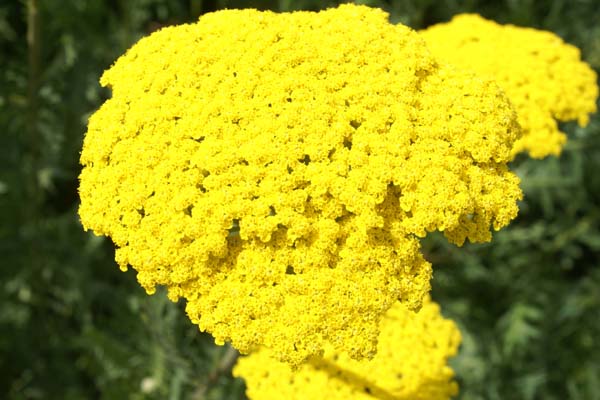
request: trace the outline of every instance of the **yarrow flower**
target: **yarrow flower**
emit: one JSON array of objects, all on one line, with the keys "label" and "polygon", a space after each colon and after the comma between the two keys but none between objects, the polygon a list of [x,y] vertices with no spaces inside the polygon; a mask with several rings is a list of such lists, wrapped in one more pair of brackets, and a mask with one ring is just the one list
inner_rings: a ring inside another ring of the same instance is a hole
[{"label": "yarrow flower", "polygon": [[551,155],[559,155],[566,140],[566,135],[559,130],[557,121],[577,120],[580,126],[585,126],[589,120],[589,114],[595,112],[598,93],[597,77],[593,69],[581,60],[579,49],[563,42],[561,38],[551,32],[498,24],[474,14],[463,14],[454,17],[451,22],[435,25],[421,32],[434,55],[461,68],[467,68],[494,79],[505,92],[515,108],[523,131],[523,137],[514,144],[513,155],[526,150],[532,158],[541,158]]},{"label": "yarrow flower", "polygon": [[419,238],[436,229],[457,244],[490,240],[490,228],[499,229],[517,215],[518,178],[505,166],[520,132],[511,105],[493,82],[436,64],[418,34],[405,26],[390,24],[386,12],[350,4],[320,12],[271,13],[252,10],[227,10],[204,15],[197,23],[166,28],[139,41],[102,76],[101,84],[112,89],[112,96],[91,116],[81,156],[80,215],[85,228],[112,238],[117,248],[116,259],[123,271],[132,265],[142,286],[151,294],[157,285],[167,286],[170,299],[185,298],[188,317],[220,342],[228,341],[243,353],[260,344],[270,348],[278,359],[297,365],[313,355],[321,355],[327,345],[356,359],[375,355],[381,317],[398,299],[409,309],[418,310],[430,288],[431,267],[420,252]]},{"label": "yarrow flower", "polygon": [[391,400],[439,400],[448,399],[458,394],[458,385],[453,379],[453,371],[448,365],[448,359],[456,354],[460,341],[460,334],[454,323],[441,317],[438,305],[427,299],[418,314],[410,311],[397,302],[382,319],[380,340],[376,356],[371,360],[354,361],[328,347],[323,358],[314,358],[295,371],[286,364],[275,361],[270,355],[268,350],[260,350],[240,359],[233,372],[246,380],[247,395],[250,399],[271,400],[287,399],[292,400],[378,399]]}]

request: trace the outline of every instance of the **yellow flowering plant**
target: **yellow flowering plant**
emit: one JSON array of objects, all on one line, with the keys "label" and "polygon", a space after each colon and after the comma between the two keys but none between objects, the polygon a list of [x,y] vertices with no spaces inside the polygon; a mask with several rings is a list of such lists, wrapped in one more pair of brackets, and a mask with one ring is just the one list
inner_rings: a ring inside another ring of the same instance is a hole
[{"label": "yellow flowering plant", "polygon": [[492,229],[500,229],[515,217],[521,193],[518,179],[506,166],[520,131],[514,112],[501,90],[491,81],[436,63],[418,34],[405,26],[390,24],[385,11],[349,4],[319,12],[272,13],[253,10],[227,10],[203,15],[197,23],[165,28],[139,41],[102,76],[101,84],[112,89],[112,96],[90,118],[81,156],[80,217],[85,228],[110,237],[117,247],[116,259],[123,271],[132,265],[142,286],[151,294],[157,285],[167,286],[170,299],[185,298],[188,317],[221,343],[229,341],[244,354],[257,346],[267,346],[277,359],[297,365],[329,348],[358,360],[375,356],[382,317],[398,300],[409,310],[418,310],[430,288],[431,266],[420,253],[419,238],[437,229],[454,243],[490,241]]},{"label": "yellow flowering plant", "polygon": [[449,399],[458,393],[458,385],[453,379],[453,371],[447,364],[448,359],[456,354],[460,341],[460,334],[454,322],[442,318],[438,304],[426,297],[422,309],[416,314],[397,301],[381,320],[381,331],[377,353],[372,360],[352,360],[345,354],[337,352],[330,347],[326,349],[324,358],[312,358],[298,370],[294,370],[289,366],[273,359],[268,350],[260,350],[240,359],[233,371],[234,375],[244,378],[246,382],[247,394],[250,399],[271,400],[287,399],[292,400],[323,400],[346,399],[367,400],[375,398],[385,400],[442,400]]},{"label": "yellow flowering plant", "polygon": [[561,38],[551,32],[496,23],[485,19],[475,14],[462,14],[454,17],[451,22],[435,25],[421,32],[434,55],[461,68],[468,69],[495,80],[506,93],[517,112],[523,131],[522,138],[515,143],[513,154],[525,151],[533,158],[541,158],[551,155],[559,155],[566,140],[566,135],[559,130],[557,121],[577,120],[582,127],[589,122],[589,114],[595,112],[598,93],[597,76],[593,69],[581,60],[579,49],[563,42]]}]

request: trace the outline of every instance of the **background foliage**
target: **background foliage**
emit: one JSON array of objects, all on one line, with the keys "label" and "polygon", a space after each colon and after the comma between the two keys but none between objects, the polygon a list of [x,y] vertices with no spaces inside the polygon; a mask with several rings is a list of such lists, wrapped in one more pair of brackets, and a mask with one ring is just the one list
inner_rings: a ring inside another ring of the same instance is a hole
[{"label": "background foliage", "polygon": [[[200,333],[187,319],[180,304],[170,303],[162,292],[148,297],[135,281],[134,272],[121,273],[114,263],[112,242],[83,232],[77,217],[78,158],[87,119],[109,94],[97,84],[100,74],[135,41],[162,26],[194,21],[200,14],[222,8],[247,7],[278,10],[318,9],[336,5],[338,1],[116,0],[25,1],[5,0],[0,3],[0,257],[0,399],[243,399],[243,382],[218,372],[226,349],[215,347],[210,336]],[[600,399],[600,230],[600,118],[596,115],[586,129],[568,123],[569,144],[561,157],[543,160],[517,159],[513,166],[522,178],[525,196],[518,219],[508,228],[496,234],[493,243],[454,248],[437,235],[423,243],[427,256],[435,265],[434,298],[442,304],[445,314],[458,322],[465,338],[460,355],[453,362],[461,385],[461,399]],[[389,10],[393,19],[418,29],[444,20],[459,12],[476,12],[495,20],[551,30],[582,49],[583,56],[597,71],[600,67],[600,8],[595,0],[443,0],[360,1]]]}]

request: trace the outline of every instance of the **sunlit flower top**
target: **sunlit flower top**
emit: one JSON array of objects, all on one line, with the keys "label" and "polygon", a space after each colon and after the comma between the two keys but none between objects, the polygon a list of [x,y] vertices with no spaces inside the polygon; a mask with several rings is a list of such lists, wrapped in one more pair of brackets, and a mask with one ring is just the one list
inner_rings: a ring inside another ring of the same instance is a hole
[{"label": "sunlit flower top", "polygon": [[505,91],[516,110],[524,135],[515,145],[514,154],[526,150],[532,158],[542,158],[549,155],[559,155],[566,140],[566,135],[559,130],[557,122],[575,120],[582,126],[588,123],[590,113],[595,112],[598,90],[596,73],[580,57],[580,51],[575,47],[565,43],[557,36],[551,32],[498,24],[473,14],[462,14],[454,17],[451,22],[435,25],[421,32],[434,55],[461,68],[467,68],[495,79]]},{"label": "sunlit flower top", "polygon": [[457,394],[458,386],[453,379],[453,371],[447,364],[448,359],[456,354],[460,339],[460,334],[454,322],[441,318],[438,305],[427,300],[419,313],[409,311],[399,303],[393,306],[382,320],[380,340],[376,356],[371,360],[355,361],[330,349],[325,352],[324,358],[314,358],[295,371],[288,366],[272,359],[268,351],[262,350],[240,359],[234,370],[234,375],[245,378],[248,398],[260,400],[337,400],[374,400],[446,400]]},{"label": "sunlit flower top", "polygon": [[375,355],[380,318],[399,298],[409,309],[418,309],[430,286],[431,267],[420,254],[418,237],[439,229],[454,243],[490,240],[490,228],[500,229],[517,214],[518,178],[506,168],[511,149],[520,131],[508,101],[494,83],[435,64],[418,34],[403,25],[392,25],[383,11],[362,6],[346,5],[320,12],[271,13],[252,10],[229,10],[203,15],[198,23],[166,28],[139,41],[104,74],[100,82],[112,89],[112,97],[90,118],[81,158],[80,215],[85,228],[111,237],[117,247],[116,259],[123,270],[132,265],[142,286],[151,294],[157,285],[167,286],[171,298],[185,297],[189,318],[203,330],[245,352],[259,343],[272,348],[278,358],[296,364],[322,351],[326,342],[358,359]]}]

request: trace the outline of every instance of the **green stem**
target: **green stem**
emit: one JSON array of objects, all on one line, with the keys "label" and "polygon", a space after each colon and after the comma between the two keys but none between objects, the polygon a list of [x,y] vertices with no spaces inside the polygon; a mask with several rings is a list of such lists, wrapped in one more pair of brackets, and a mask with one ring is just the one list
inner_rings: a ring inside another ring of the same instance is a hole
[{"label": "green stem", "polygon": [[226,350],[215,367],[210,373],[203,384],[199,385],[192,397],[192,399],[199,400],[205,399],[210,390],[218,383],[220,377],[226,375],[230,374],[239,356],[239,352],[229,345],[226,345],[227,349]]},{"label": "green stem", "polygon": [[21,158],[24,187],[22,224],[25,228],[26,241],[29,242],[30,262],[34,265],[39,265],[39,244],[35,236],[39,236],[39,221],[38,217],[39,209],[43,201],[38,179],[40,152],[41,147],[38,126],[38,120],[40,73],[40,20],[38,4],[38,0],[27,0],[27,30],[28,70],[27,113],[26,133],[23,137],[23,158]]},{"label": "green stem", "polygon": [[30,112],[37,113],[37,93],[39,82],[39,56],[40,50],[39,33],[39,21],[38,0],[28,0],[27,5],[27,34],[29,73],[29,85],[28,96]]},{"label": "green stem", "polygon": [[29,71],[28,82],[28,92],[27,96],[28,102],[28,121],[27,119],[28,138],[32,156],[36,159],[38,155],[37,134],[38,106],[38,96],[40,72],[40,26],[38,7],[38,0],[28,0],[27,5],[27,34],[28,56],[28,67]]}]

